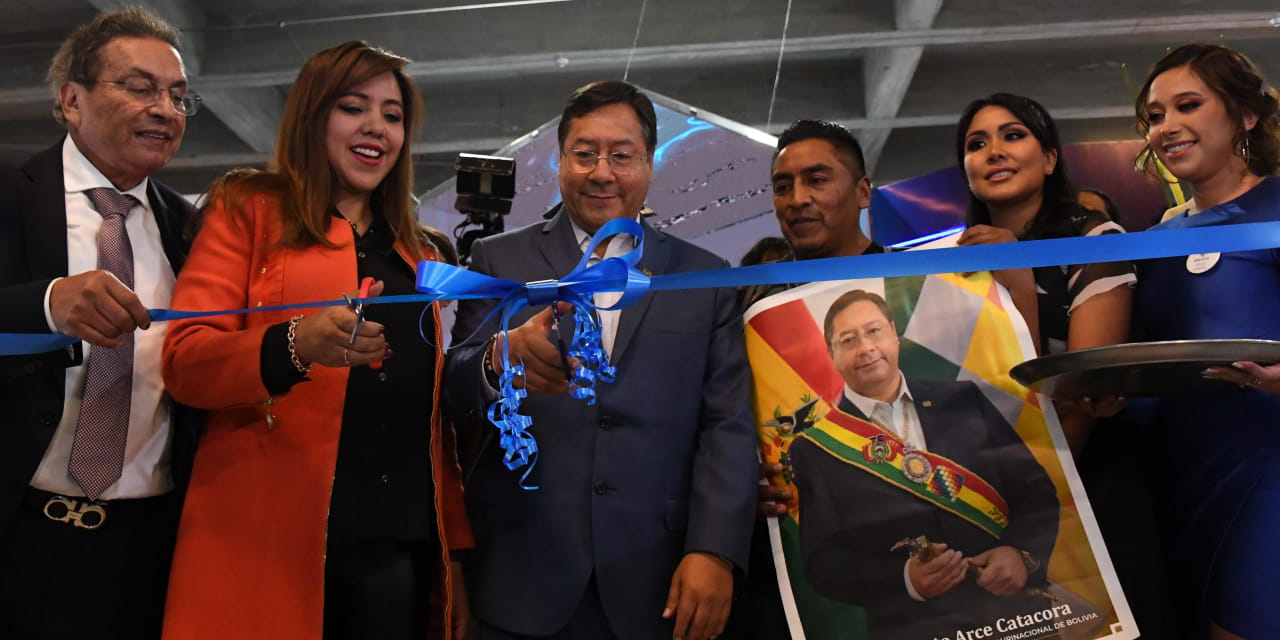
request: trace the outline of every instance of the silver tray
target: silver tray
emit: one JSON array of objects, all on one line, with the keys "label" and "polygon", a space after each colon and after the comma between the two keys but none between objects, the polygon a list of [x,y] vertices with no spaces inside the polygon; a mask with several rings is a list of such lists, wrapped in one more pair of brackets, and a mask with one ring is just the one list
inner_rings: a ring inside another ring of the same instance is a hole
[{"label": "silver tray", "polygon": [[1280,341],[1252,339],[1205,339],[1135,343],[1098,347],[1038,357],[1015,366],[1009,373],[1015,380],[1033,390],[1056,397],[1069,399],[1089,395],[1150,396],[1187,391],[1226,388],[1230,383],[1204,378],[1200,373],[1207,367],[1215,365],[1227,366],[1236,361],[1253,361],[1266,366],[1280,361]]}]

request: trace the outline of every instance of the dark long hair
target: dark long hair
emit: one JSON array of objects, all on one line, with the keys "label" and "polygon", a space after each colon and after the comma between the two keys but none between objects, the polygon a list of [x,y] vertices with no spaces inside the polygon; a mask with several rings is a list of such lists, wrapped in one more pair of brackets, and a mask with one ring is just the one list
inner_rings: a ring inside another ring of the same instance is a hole
[{"label": "dark long hair", "polygon": [[[963,170],[966,136],[973,119],[980,110],[989,106],[1003,107],[1012,113],[1031,133],[1046,153],[1051,150],[1057,152],[1058,160],[1052,173],[1045,177],[1041,207],[1026,230],[1020,237],[1029,238],[1045,238],[1071,235],[1072,216],[1082,210],[1076,203],[1077,193],[1067,174],[1059,134],[1055,122],[1044,107],[1032,99],[1008,93],[997,93],[975,100],[966,107],[956,128],[955,145],[957,161]],[[992,223],[989,208],[970,191],[966,219],[967,226]]]},{"label": "dark long hair", "polygon": [[[1156,77],[1169,70],[1186,66],[1221,99],[1229,116],[1238,128],[1233,137],[1234,154],[1245,160],[1248,170],[1259,176],[1275,175],[1280,169],[1280,97],[1275,88],[1266,87],[1260,70],[1249,58],[1234,50],[1214,44],[1187,44],[1172,50],[1156,63],[1146,77],[1135,101],[1137,131],[1146,139],[1150,129],[1150,121],[1146,106],[1151,85]],[[1158,178],[1155,168],[1155,158],[1148,144],[1138,158],[1138,163],[1147,174]],[[1243,125],[1244,112],[1257,114],[1258,122],[1252,130],[1246,131]]]}]

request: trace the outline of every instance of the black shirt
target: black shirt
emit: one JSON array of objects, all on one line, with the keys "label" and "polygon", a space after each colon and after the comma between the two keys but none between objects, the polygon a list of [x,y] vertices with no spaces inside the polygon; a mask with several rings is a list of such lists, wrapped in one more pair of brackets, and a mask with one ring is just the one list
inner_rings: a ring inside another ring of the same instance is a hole
[{"label": "black shirt", "polygon": [[[347,383],[337,460],[329,513],[329,528],[358,536],[419,540],[437,537],[430,445],[430,429],[433,412],[436,363],[434,316],[428,304],[369,305],[365,307],[365,319],[383,324],[387,343],[394,353],[377,371],[367,366],[352,367]],[[376,214],[368,230],[356,239],[357,283],[334,283],[335,289],[354,291],[365,276],[384,282],[383,296],[415,293],[415,272],[395,250],[394,236],[385,219]],[[262,373],[265,386],[275,395],[305,380],[290,363],[287,345],[287,322],[270,328],[263,341]]]}]

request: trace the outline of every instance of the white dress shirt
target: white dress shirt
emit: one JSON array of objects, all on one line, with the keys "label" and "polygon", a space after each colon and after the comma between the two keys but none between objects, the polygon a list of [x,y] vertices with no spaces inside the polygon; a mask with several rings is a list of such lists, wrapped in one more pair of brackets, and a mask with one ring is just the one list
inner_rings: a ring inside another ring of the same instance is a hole
[{"label": "white dress shirt", "polygon": [[[873,421],[894,434],[913,449],[927,451],[925,439],[917,413],[905,379],[900,372],[900,385],[897,397],[890,403],[863,396],[846,386],[844,392],[846,398]],[[917,601],[925,601],[914,588],[910,580],[908,568],[910,560],[903,567],[903,578],[906,590],[910,597]]]},{"label": "white dress shirt", "polygon": [[845,397],[865,415],[893,433],[900,439],[915,449],[927,451],[924,435],[905,379],[900,372],[899,393],[891,404],[861,395],[846,386],[844,391]]},{"label": "white dress shirt", "polygon": [[[164,494],[174,487],[169,471],[170,427],[170,405],[161,376],[161,352],[165,324],[159,323],[135,334],[131,410],[121,477],[99,497],[103,500],[141,498]],[[94,209],[85,191],[95,188],[114,186],[83,154],[68,135],[62,146],[68,255],[67,274],[76,275],[97,269],[96,237],[103,217]],[[125,227],[131,243],[134,262],[134,291],[146,308],[168,308],[176,277],[164,252],[159,228],[154,218],[146,192],[149,180],[145,180],[125,192],[138,200],[126,220]],[[35,488],[69,496],[85,495],[68,473],[67,467],[81,406],[86,369],[84,365],[67,368],[62,419],[30,484]],[[45,294],[45,314],[51,330],[57,331],[48,305],[52,283]],[[83,361],[87,363],[93,348],[88,342],[83,343]]]},{"label": "white dress shirt", "polygon": [[[607,354],[612,355],[621,310],[601,310],[596,311],[600,323],[601,341],[602,347]],[[604,255],[590,261],[592,263],[609,258],[621,256],[634,249],[637,239],[629,234],[616,234],[606,242]],[[593,301],[597,306],[607,307],[616,303],[622,297],[622,292],[602,292],[594,294]],[[580,249],[584,254],[590,243],[592,236],[588,234],[570,219],[571,225]]]}]

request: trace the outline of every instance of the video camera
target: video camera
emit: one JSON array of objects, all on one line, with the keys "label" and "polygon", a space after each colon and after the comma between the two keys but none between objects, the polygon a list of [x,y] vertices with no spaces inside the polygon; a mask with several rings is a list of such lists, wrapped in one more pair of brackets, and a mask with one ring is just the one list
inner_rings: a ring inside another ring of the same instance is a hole
[{"label": "video camera", "polygon": [[471,247],[475,240],[505,231],[504,216],[510,213],[515,187],[515,162],[512,158],[460,153],[455,163],[457,175],[455,209],[467,218],[455,228],[454,233],[461,263],[468,265]]}]

